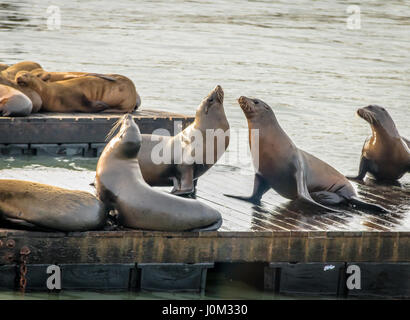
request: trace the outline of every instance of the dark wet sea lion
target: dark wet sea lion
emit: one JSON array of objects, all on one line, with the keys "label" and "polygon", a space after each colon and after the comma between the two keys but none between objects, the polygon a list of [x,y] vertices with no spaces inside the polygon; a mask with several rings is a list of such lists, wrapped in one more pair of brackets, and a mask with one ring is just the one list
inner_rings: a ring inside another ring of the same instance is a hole
[{"label": "dark wet sea lion", "polygon": [[[146,134],[142,135],[142,143],[141,150],[138,157],[142,173],[145,181],[152,186],[174,186],[172,193],[181,195],[194,193],[196,180],[211,167],[223,155],[229,144],[229,124],[226,117],[223,105],[224,95],[222,87],[218,85],[203,99],[196,112],[195,121],[181,132],[174,136],[162,136]],[[197,138],[201,139],[203,147],[202,152],[202,156],[198,156],[193,162],[185,158],[180,159],[177,154],[173,152],[174,147],[181,148],[182,152],[190,153],[195,147],[193,141]],[[170,162],[166,163],[154,163],[152,155],[155,147],[159,145],[160,141],[171,156]],[[207,137],[207,129],[209,134],[213,129],[217,135]]]},{"label": "dark wet sea lion", "polygon": [[26,116],[30,114],[33,106],[31,100],[25,95],[20,91],[9,86],[1,85],[0,83],[0,116]]},{"label": "dark wet sea lion", "polygon": [[[252,99],[241,96],[238,101],[248,121],[249,134],[251,138],[251,130],[259,130],[259,150],[251,150],[254,163],[258,170],[255,176],[254,189],[251,197],[227,196],[258,203],[263,195],[271,188],[287,199],[298,200],[329,210],[336,211],[323,205],[336,205],[344,203],[349,203],[362,208],[383,212],[388,212],[383,207],[365,202],[359,199],[355,190],[349,181],[335,169],[323,161],[296,147],[292,141],[280,126],[270,106],[258,99]],[[252,146],[252,138],[249,142]]]},{"label": "dark wet sea lion", "polygon": [[43,102],[42,111],[55,112],[114,112],[119,113],[132,112],[140,101],[134,85],[128,78],[120,75],[100,75],[94,74],[63,81],[51,82],[45,82],[29,72],[21,71],[16,76],[17,85],[29,87],[39,94]]},{"label": "dark wet sea lion", "polygon": [[31,112],[33,113],[37,112],[41,109],[42,103],[42,101],[40,95],[35,91],[27,87],[22,87],[13,81],[9,80],[6,78],[0,75],[0,85],[3,85],[11,87],[18,90],[24,94],[31,100],[33,107]]},{"label": "dark wet sea lion", "polygon": [[359,168],[359,172],[357,176],[348,178],[354,180],[363,180],[367,173],[373,176],[376,180],[387,181],[392,181],[400,179],[405,173],[410,172],[410,142],[399,134],[394,122],[385,108],[375,105],[371,105],[357,110],[357,114],[363,119],[369,123],[372,131],[372,135],[368,137],[363,145]]},{"label": "dark wet sea lion", "polygon": [[0,218],[11,221],[16,220],[44,228],[62,231],[84,231],[98,229],[104,226],[106,219],[106,212],[103,203],[90,193],[81,191],[74,191],[38,183],[16,180],[0,180]]},{"label": "dark wet sea lion", "polygon": [[138,154],[140,150],[142,139],[139,129],[129,113],[121,118],[121,127],[118,133],[107,145],[103,151],[97,164],[95,185],[98,197],[106,204],[108,208],[117,210],[120,224],[129,228],[166,231],[184,231],[203,228],[210,230],[218,229],[222,222],[221,215],[214,209],[196,200],[183,198],[168,194],[150,187],[144,180],[139,165]]},{"label": "dark wet sea lion", "polygon": [[24,61],[12,65],[5,69],[0,72],[0,75],[6,78],[11,81],[14,81],[16,74],[21,71],[31,71],[37,69],[42,69],[41,65],[35,62],[29,61]]}]

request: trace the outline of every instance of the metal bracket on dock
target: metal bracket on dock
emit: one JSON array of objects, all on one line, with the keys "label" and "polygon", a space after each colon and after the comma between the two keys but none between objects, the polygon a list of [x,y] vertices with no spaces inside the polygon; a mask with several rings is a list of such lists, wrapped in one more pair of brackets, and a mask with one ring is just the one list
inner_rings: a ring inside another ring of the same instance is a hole
[{"label": "metal bracket on dock", "polygon": [[138,277],[137,289],[145,291],[188,292],[194,292],[203,293],[205,290],[206,284],[207,268],[214,268],[214,263],[197,263],[193,264],[179,263],[137,263]]}]

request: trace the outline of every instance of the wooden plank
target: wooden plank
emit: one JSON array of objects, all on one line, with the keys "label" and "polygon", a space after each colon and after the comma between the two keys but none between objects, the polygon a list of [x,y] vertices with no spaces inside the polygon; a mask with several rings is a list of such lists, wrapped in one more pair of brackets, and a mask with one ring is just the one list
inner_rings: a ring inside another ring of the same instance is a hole
[{"label": "wooden plank", "polygon": [[[159,232],[137,231],[100,231],[76,233],[50,233],[9,230],[1,229],[0,234],[2,245],[0,249],[0,264],[15,264],[19,258],[19,250],[24,246],[28,246],[31,251],[29,258],[29,264],[100,263],[189,263],[214,262],[340,262],[410,262],[410,232],[336,232],[332,231],[290,232],[285,231],[265,232]],[[13,246],[8,244],[14,242]]]},{"label": "wooden plank", "polygon": [[[69,144],[86,143],[105,143],[106,137],[112,126],[122,115],[120,114],[54,114],[47,113],[43,114],[34,114],[30,116],[18,118],[0,117],[0,144],[57,144],[65,143]],[[156,129],[162,128],[168,130],[170,134],[174,134],[174,123],[177,121],[181,122],[183,128],[193,121],[194,117],[160,111],[143,110],[134,112],[133,116],[142,133],[151,133]]]}]

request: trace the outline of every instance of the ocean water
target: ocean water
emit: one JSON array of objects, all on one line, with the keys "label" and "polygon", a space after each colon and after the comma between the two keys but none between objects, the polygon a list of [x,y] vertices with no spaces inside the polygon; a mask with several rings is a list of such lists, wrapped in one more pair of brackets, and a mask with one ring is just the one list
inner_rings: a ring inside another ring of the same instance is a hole
[{"label": "ocean water", "polygon": [[[351,7],[351,1],[203,1],[47,1],[17,1],[3,0],[0,4],[0,62],[10,64],[25,60],[37,61],[48,71],[80,71],[124,74],[133,80],[142,99],[142,108],[163,110],[193,115],[197,106],[214,86],[220,84],[225,90],[225,109],[232,129],[247,129],[246,120],[236,101],[242,95],[260,98],[272,106],[280,124],[298,146],[324,160],[345,174],[352,174],[357,172],[362,145],[371,128],[365,121],[355,116],[356,109],[371,104],[383,105],[389,112],[402,136],[410,137],[410,4],[405,1],[361,1],[359,7]],[[92,191],[89,185],[94,175],[97,159],[61,158],[8,157],[0,159],[0,177],[31,180],[66,187]],[[237,144],[231,144],[227,152],[237,157],[248,142],[244,139]],[[360,9],[360,25],[351,22],[352,9]],[[410,174],[401,179],[404,188],[410,189]]]}]

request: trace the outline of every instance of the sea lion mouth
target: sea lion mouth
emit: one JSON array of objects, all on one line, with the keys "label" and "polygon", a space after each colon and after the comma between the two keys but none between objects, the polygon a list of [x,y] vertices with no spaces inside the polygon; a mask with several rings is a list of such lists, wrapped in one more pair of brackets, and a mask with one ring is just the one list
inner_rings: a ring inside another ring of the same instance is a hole
[{"label": "sea lion mouth", "polygon": [[244,96],[240,96],[242,97],[238,98],[238,102],[244,113],[247,114],[252,113],[254,111],[254,107],[253,104],[250,103],[250,99]]},{"label": "sea lion mouth", "polygon": [[357,110],[356,114],[361,118],[368,122],[369,124],[373,124],[375,123],[375,119],[374,114],[373,112],[365,108],[361,108]]},{"label": "sea lion mouth", "polygon": [[214,88],[213,92],[215,92],[218,100],[221,103],[223,103],[224,99],[224,92],[221,86],[219,85],[218,85]]}]

